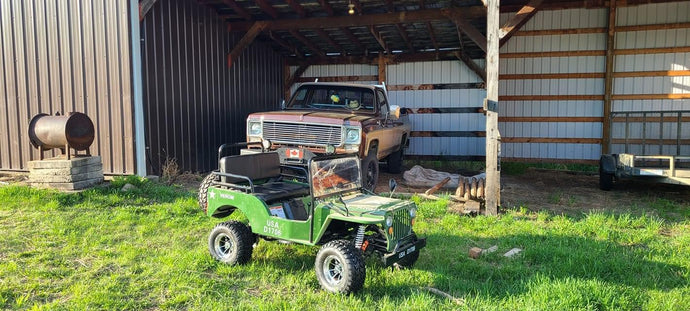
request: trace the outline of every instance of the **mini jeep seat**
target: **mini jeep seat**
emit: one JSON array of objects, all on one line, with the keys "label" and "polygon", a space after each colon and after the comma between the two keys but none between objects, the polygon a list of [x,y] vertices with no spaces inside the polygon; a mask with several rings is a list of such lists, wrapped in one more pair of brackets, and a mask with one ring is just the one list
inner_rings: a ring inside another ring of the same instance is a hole
[{"label": "mini jeep seat", "polygon": [[[219,168],[221,173],[226,173],[248,177],[254,185],[254,190],[253,194],[266,202],[272,202],[289,198],[309,195],[309,187],[301,184],[283,181],[281,177],[281,168],[279,156],[276,152],[270,152],[266,153],[260,153],[243,155],[227,156],[222,158],[219,162]],[[246,182],[245,179],[221,176],[221,182],[225,183],[234,184]]]}]

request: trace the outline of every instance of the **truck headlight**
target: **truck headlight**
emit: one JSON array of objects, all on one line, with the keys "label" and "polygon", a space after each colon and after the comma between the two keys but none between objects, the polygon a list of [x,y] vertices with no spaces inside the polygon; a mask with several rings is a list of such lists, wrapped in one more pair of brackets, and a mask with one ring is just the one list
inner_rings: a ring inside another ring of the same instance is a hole
[{"label": "truck headlight", "polygon": [[385,221],[387,227],[391,227],[393,224],[393,217],[391,215],[387,215],[389,216],[386,216]]},{"label": "truck headlight", "polygon": [[262,132],[262,126],[260,122],[249,122],[248,126],[250,135],[260,135]]},{"label": "truck headlight", "polygon": [[411,208],[409,211],[411,219],[412,218],[416,217],[416,208],[412,207],[414,208]]},{"label": "truck headlight", "polygon": [[350,128],[346,130],[346,143],[359,143],[360,141],[360,133],[359,129],[351,128]]}]

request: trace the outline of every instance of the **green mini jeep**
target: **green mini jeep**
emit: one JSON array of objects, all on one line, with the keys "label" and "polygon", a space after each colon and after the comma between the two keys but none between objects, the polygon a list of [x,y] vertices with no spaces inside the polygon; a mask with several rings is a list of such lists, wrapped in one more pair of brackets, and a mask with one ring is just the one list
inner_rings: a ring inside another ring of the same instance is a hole
[{"label": "green mini jeep", "polygon": [[374,256],[380,259],[384,265],[412,266],[418,258],[420,249],[426,246],[426,240],[416,236],[412,228],[416,214],[416,205],[412,202],[378,196],[366,192],[362,187],[360,162],[356,155],[321,156],[312,158],[306,167],[281,165],[278,154],[274,152],[222,157],[222,146],[219,152],[219,170],[211,173],[200,185],[199,203],[209,216],[217,218],[226,218],[238,209],[247,217],[248,225],[235,221],[227,221],[219,224],[211,231],[208,242],[209,250],[213,258],[224,263],[234,265],[248,262],[258,238],[309,245],[321,245],[315,261],[316,275],[321,286],[328,291],[338,293],[349,293],[359,291],[363,286],[366,277],[365,256]]}]

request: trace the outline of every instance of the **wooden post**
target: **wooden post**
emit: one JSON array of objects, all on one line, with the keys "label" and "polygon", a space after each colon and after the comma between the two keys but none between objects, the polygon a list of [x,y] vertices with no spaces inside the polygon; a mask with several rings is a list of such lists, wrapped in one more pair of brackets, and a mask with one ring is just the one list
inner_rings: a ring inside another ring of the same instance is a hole
[{"label": "wooden post", "polygon": [[605,83],[603,110],[602,143],[602,154],[607,154],[611,151],[609,149],[610,143],[610,132],[611,122],[610,115],[612,108],[613,71],[615,53],[615,25],[616,1],[610,1],[608,21],[607,46],[606,54]]},{"label": "wooden post", "polygon": [[498,126],[498,91],[499,49],[500,40],[499,33],[499,26],[500,0],[487,0],[487,49],[486,47],[487,97],[485,102],[486,120],[486,189],[485,212],[488,215],[497,215],[500,204],[500,172],[498,164],[499,137]]},{"label": "wooden post", "polygon": [[378,84],[382,84],[386,82],[386,69],[387,63],[382,53],[380,55],[379,53],[378,64]]}]

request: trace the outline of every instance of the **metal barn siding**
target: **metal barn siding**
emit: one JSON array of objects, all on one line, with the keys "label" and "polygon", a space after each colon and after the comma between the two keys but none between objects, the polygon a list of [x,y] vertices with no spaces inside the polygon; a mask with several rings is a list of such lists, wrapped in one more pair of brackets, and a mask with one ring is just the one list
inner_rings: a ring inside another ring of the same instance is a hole
[{"label": "metal barn siding", "polygon": [[128,2],[103,0],[83,1],[62,1],[32,0],[22,1],[0,0],[0,22],[2,29],[0,68],[0,146],[0,170],[25,171],[27,162],[38,158],[38,153],[30,144],[27,132],[30,119],[38,113],[56,114],[76,111],[85,113],[92,119],[96,128],[96,137],[91,149],[92,154],[101,156],[105,174],[134,174],[134,154],[131,91]]},{"label": "metal barn siding", "polygon": [[229,34],[226,23],[211,9],[190,0],[157,1],[144,19],[141,27],[143,79],[146,132],[146,154],[149,173],[160,174],[166,159],[174,159],[183,171],[202,172],[217,169],[216,153],[220,144],[245,141],[245,127],[248,113],[278,109],[282,95],[283,62],[280,56],[263,44],[255,43],[246,49],[231,68],[227,68],[227,54],[240,38]]}]

